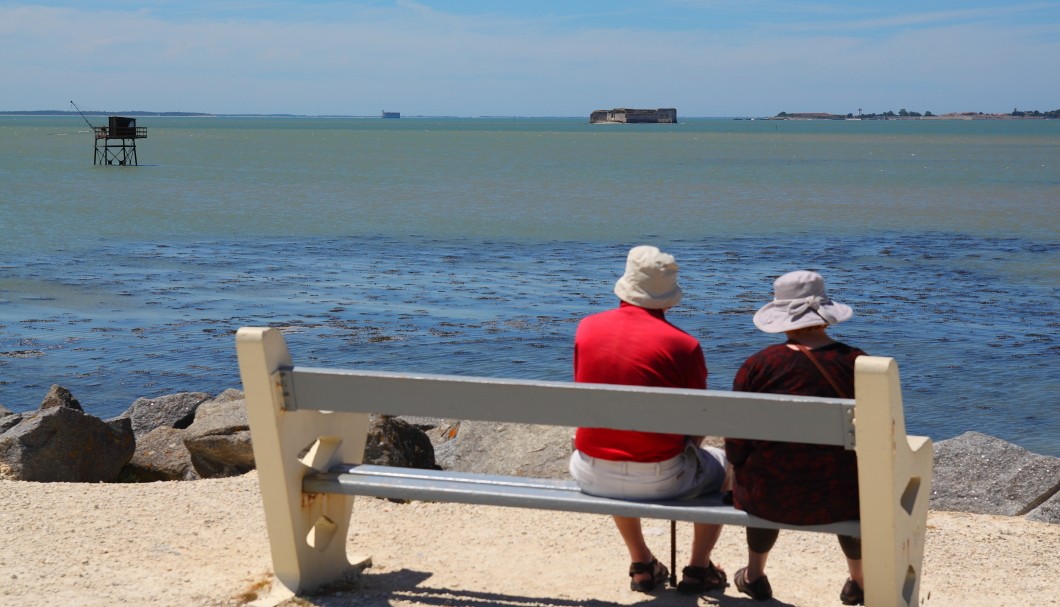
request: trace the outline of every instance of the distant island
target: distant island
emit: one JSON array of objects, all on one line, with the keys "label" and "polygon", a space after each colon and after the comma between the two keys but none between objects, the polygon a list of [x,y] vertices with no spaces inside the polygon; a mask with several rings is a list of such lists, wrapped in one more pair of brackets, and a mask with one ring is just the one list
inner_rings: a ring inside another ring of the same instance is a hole
[{"label": "distant island", "polygon": [[781,112],[775,116],[767,119],[772,120],[899,120],[922,119],[951,120],[999,120],[1022,119],[1060,119],[1060,109],[1044,112],[1036,110],[1030,111],[1021,111],[1017,109],[1010,113],[1005,114],[976,112],[958,112],[936,115],[929,111],[922,113],[909,111],[902,109],[898,112],[889,111],[879,114],[873,113],[865,114],[859,110],[858,114],[849,113],[844,115],[827,113],[795,113]]}]

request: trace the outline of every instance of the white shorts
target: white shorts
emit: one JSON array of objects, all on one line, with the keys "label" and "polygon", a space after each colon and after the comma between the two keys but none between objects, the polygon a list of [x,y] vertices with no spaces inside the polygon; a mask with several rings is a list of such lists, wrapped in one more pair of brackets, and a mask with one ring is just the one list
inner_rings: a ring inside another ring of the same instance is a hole
[{"label": "white shorts", "polygon": [[587,494],[633,500],[642,499],[685,499],[720,490],[725,480],[727,461],[723,450],[712,447],[700,447],[689,442],[681,454],[665,461],[649,463],[607,460],[591,457],[575,450],[570,459],[569,471],[583,492]]}]

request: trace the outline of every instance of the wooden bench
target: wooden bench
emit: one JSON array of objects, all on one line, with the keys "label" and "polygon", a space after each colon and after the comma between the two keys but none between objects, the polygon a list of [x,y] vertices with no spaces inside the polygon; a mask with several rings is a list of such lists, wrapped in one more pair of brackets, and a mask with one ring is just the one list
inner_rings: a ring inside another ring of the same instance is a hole
[{"label": "wooden bench", "polygon": [[[243,328],[237,332],[237,349],[275,574],[286,587],[297,593],[314,589],[349,572],[347,540],[354,495],[517,507],[846,534],[862,537],[867,605],[917,607],[932,468],[932,447],[929,438],[906,436],[897,366],[891,358],[861,356],[856,362],[856,400],[714,391],[686,390],[313,368],[294,365],[280,330],[268,328]],[[585,426],[838,445],[857,451],[861,520],[814,526],[790,526],[760,519],[723,504],[718,494],[687,501],[634,502],[585,495],[570,481],[361,465],[370,413],[563,426]]]}]

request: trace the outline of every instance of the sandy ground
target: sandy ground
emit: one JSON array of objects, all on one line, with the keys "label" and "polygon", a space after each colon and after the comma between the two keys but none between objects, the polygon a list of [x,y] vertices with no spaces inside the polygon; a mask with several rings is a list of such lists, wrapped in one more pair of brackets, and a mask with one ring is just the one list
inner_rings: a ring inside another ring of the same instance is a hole
[{"label": "sandy ground", "polygon": [[[0,606],[196,606],[267,605],[332,607],[341,605],[481,607],[487,605],[563,607],[649,604],[656,606],[839,605],[838,594],[845,577],[841,554],[833,536],[785,531],[771,556],[769,573],[776,598],[770,603],[755,603],[732,588],[698,597],[682,597],[668,589],[645,595],[628,590],[628,559],[608,517],[446,504],[397,504],[373,498],[356,502],[349,553],[371,555],[373,566],[327,596],[291,597],[271,581],[271,566],[255,472],[239,478],[137,485],[0,482]],[[921,605],[935,607],[1060,605],[1060,527],[1017,518],[935,512],[930,515]],[[725,529],[714,558],[730,575],[743,563],[743,529]],[[660,560],[668,560],[668,521],[646,521],[646,533]],[[691,525],[679,524],[678,567],[687,550]]]}]

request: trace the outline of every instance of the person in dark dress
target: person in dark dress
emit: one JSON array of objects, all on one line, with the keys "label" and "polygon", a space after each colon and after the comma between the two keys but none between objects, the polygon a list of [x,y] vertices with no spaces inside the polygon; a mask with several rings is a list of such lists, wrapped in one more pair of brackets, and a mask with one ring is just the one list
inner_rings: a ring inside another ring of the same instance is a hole
[{"label": "person in dark dress", "polygon": [[[786,343],[769,346],[748,358],[736,374],[733,391],[845,398],[854,398],[854,361],[863,351],[831,339],[825,329],[852,317],[852,308],[829,299],[825,293],[823,278],[817,272],[797,271],[783,275],[774,282],[774,300],[760,309],[754,316],[755,326],[768,333],[785,333]],[[725,451],[734,471],[733,506],[766,520],[801,525],[822,524],[859,518],[857,459],[854,451],[835,446],[756,440],[725,439]],[[776,529],[747,528],[748,566],[735,571],[734,582],[738,590],[758,600],[769,600],[773,592],[764,571],[767,558],[780,533]],[[846,605],[863,604],[863,582],[860,538],[839,535],[839,542],[847,561],[850,575],[839,596]]]}]

